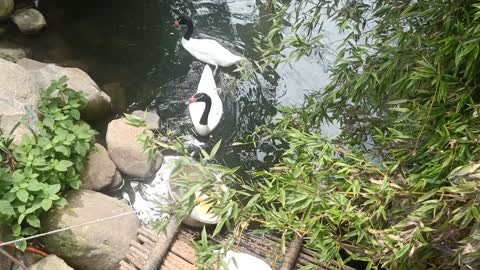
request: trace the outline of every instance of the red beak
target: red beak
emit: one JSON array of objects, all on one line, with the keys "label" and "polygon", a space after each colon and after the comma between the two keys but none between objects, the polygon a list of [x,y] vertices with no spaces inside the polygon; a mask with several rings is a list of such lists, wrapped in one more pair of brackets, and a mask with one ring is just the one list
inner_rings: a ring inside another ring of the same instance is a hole
[{"label": "red beak", "polygon": [[174,20],[174,25],[172,26],[179,27],[180,25],[178,21],[177,19],[175,22]]},{"label": "red beak", "polygon": [[195,103],[197,100],[198,99],[193,96],[192,95],[189,99],[189,103]]}]

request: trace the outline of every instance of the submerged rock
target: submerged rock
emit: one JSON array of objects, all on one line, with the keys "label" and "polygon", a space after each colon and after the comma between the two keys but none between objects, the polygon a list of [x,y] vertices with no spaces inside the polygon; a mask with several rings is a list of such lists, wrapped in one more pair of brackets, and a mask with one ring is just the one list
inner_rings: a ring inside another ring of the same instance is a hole
[{"label": "submerged rock", "polygon": [[111,112],[110,97],[99,89],[97,85],[87,73],[77,68],[71,68],[61,67],[54,64],[48,64],[25,58],[16,63],[30,71],[38,83],[41,89],[46,89],[50,84],[52,80],[58,80],[61,76],[66,76],[69,78],[68,83],[69,87],[75,90],[85,93],[88,100],[87,108],[82,113],[82,117],[87,120],[96,120],[103,117]]},{"label": "submerged rock", "polygon": [[111,160],[107,151],[103,146],[99,144],[95,144],[87,159],[86,164],[81,176],[82,188],[97,191],[111,185],[116,173],[116,168],[115,164]]},{"label": "submerged rock", "polygon": [[161,166],[162,157],[159,153],[153,160],[149,160],[147,155],[144,152],[143,144],[138,139],[144,132],[148,136],[153,136],[153,132],[143,127],[136,127],[128,124],[126,118],[122,118],[111,121],[108,125],[106,139],[108,151],[113,161],[121,172],[132,177],[143,178],[151,178]]},{"label": "submerged rock", "polygon": [[11,62],[16,62],[19,60],[28,56],[29,52],[27,49],[19,47],[14,44],[6,42],[0,42],[0,58],[4,59]]},{"label": "submerged rock", "polygon": [[69,267],[64,261],[55,255],[49,255],[40,261],[30,267],[29,266],[29,270],[73,270],[73,268]]},{"label": "submerged rock", "polygon": [[44,17],[38,10],[32,8],[28,8],[30,9],[19,10],[15,12],[12,16],[12,20],[17,26],[22,33],[27,34],[31,34],[36,33],[43,29],[47,25],[46,21]]},{"label": "submerged rock", "polygon": [[[70,265],[76,269],[89,270],[117,270],[119,262],[128,253],[129,247],[129,243],[135,239],[137,230],[139,227],[139,221],[134,212],[117,218],[106,220],[101,222],[72,229],[72,230],[48,236],[43,239],[46,248],[49,252],[57,255],[62,258]],[[66,207],[49,211],[43,221],[42,228],[46,231],[62,228],[133,211],[132,208],[120,201],[97,192],[85,190],[67,192],[66,198],[69,203]]]},{"label": "submerged rock", "polygon": [[132,112],[132,115],[140,117],[145,119],[146,124],[148,129],[159,129],[160,126],[159,125],[160,118],[159,118],[158,114],[151,112],[147,112],[139,110]]},{"label": "submerged rock", "polygon": [[12,13],[14,9],[14,1],[12,0],[0,0],[0,21],[8,19]]},{"label": "submerged rock", "polygon": [[112,109],[117,113],[122,113],[127,109],[129,105],[125,87],[120,83],[114,82],[110,83],[107,83],[102,86],[102,90],[111,97]]}]

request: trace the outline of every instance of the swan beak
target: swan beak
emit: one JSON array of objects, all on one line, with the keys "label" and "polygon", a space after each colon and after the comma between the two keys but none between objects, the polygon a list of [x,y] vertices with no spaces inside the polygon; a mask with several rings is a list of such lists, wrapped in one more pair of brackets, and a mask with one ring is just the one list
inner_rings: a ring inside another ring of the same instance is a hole
[{"label": "swan beak", "polygon": [[192,97],[189,98],[188,103],[190,104],[191,103],[195,103],[197,100],[197,98],[196,98],[192,96]]},{"label": "swan beak", "polygon": [[175,20],[173,26],[177,28],[181,26],[180,25],[178,21],[179,20]]}]

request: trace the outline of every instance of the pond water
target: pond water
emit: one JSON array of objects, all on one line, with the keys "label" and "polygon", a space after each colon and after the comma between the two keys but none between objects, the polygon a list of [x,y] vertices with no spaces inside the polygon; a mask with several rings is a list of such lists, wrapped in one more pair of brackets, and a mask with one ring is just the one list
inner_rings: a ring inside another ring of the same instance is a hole
[{"label": "pond water", "polygon": [[[180,31],[172,26],[174,19],[180,15],[192,16],[195,23],[195,36],[216,39],[227,47],[249,59],[257,59],[258,55],[254,50],[253,39],[265,33],[268,27],[257,10],[258,1],[253,0],[227,1],[207,0],[180,1],[160,0],[135,1],[93,0],[71,1],[52,0],[40,2],[39,8],[46,16],[49,26],[42,34],[32,37],[24,37],[12,30],[6,38],[25,45],[31,49],[33,59],[41,61],[82,68],[96,81],[100,88],[112,96],[117,115],[139,109],[155,111],[161,118],[162,129],[170,129],[189,136],[192,128],[185,102],[195,91],[204,65],[196,60],[181,47],[180,40],[184,30]],[[222,93],[225,114],[224,119],[208,141],[199,142],[192,137],[198,144],[208,148],[221,138],[225,143],[218,155],[230,166],[243,165],[245,170],[261,166],[265,154],[261,154],[262,149],[255,151],[227,147],[237,138],[248,133],[276,114],[275,104],[297,104],[302,102],[304,93],[308,90],[322,88],[328,81],[327,66],[315,57],[280,66],[274,74],[256,74],[254,81],[238,82]],[[225,79],[237,77],[232,68],[221,69],[215,79],[220,86]],[[106,120],[95,126],[102,132],[106,125]],[[339,35],[332,30],[327,37],[333,40]],[[337,126],[326,130],[334,135]]]},{"label": "pond water", "polygon": [[[257,9],[258,0],[194,0],[190,1],[150,0],[91,0],[73,1],[51,0],[40,2],[39,10],[46,16],[49,26],[45,32],[32,37],[25,37],[11,30],[5,38],[31,48],[32,58],[39,61],[56,63],[60,65],[78,67],[86,71],[112,98],[116,115],[98,122],[95,126],[101,133],[109,120],[123,113],[138,110],[148,110],[156,112],[160,117],[162,130],[174,130],[183,135],[189,136],[194,144],[209,148],[222,138],[223,145],[218,154],[220,159],[230,166],[242,165],[242,170],[264,167],[273,157],[275,146],[266,144],[259,149],[231,147],[232,143],[277,113],[275,106],[279,104],[285,105],[300,104],[306,91],[320,89],[328,83],[327,68],[334,55],[334,47],[324,51],[324,63],[316,56],[279,66],[274,74],[255,74],[255,78],[250,81],[236,81],[221,93],[224,105],[224,119],[208,140],[193,137],[192,126],[185,101],[196,91],[203,65],[182,48],[180,41],[183,32],[173,27],[173,22],[177,16],[184,15],[193,17],[195,25],[194,37],[205,37],[215,39],[237,53],[249,59],[256,59],[260,56],[254,50],[253,39],[265,34],[269,26]],[[221,86],[238,77],[233,68],[220,69],[216,76],[217,84]],[[340,37],[333,26],[328,26],[325,39],[332,41],[333,46]],[[326,135],[338,134],[338,126],[325,127]]]}]

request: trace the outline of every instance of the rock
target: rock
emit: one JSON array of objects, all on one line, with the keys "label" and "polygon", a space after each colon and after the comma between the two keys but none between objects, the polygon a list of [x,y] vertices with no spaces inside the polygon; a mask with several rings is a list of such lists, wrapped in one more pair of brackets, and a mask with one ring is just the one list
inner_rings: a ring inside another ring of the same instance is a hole
[{"label": "rock", "polygon": [[29,270],[73,270],[73,268],[69,267],[64,261],[55,255],[49,255],[40,261],[30,267],[29,266]]},{"label": "rock", "polygon": [[152,161],[149,161],[147,156],[144,152],[143,145],[138,139],[138,136],[144,132],[149,136],[153,136],[153,132],[141,127],[136,127],[128,124],[125,118],[124,118],[114,120],[109,123],[106,136],[107,148],[111,158],[121,172],[130,176],[142,178],[151,178],[161,166],[162,158],[160,154]]},{"label": "rock", "polygon": [[14,9],[14,1],[12,0],[0,0],[0,21],[8,19],[12,13]]},{"label": "rock", "polygon": [[82,186],[83,189],[95,190],[96,191],[100,190],[112,184],[116,171],[116,167],[110,158],[108,152],[101,144],[96,144],[92,150],[89,155],[84,169],[81,176]]},{"label": "rock", "polygon": [[34,71],[43,68],[47,67],[48,65],[49,64],[33,60],[28,58],[25,58],[18,61],[17,62],[18,65],[29,71]]},{"label": "rock", "polygon": [[8,28],[9,27],[5,26],[0,25],[0,36],[1,36],[7,32],[8,30]]},{"label": "rock", "polygon": [[148,129],[159,129],[159,120],[160,120],[159,116],[155,113],[150,112],[146,112],[139,110],[132,112],[132,115],[134,115],[145,119],[146,124]]},{"label": "rock", "polygon": [[21,66],[11,62],[1,59],[0,60],[0,97],[4,97],[13,98],[17,101],[23,103],[28,106],[36,107],[38,102],[40,99],[37,82],[29,72]]},{"label": "rock", "polygon": [[[12,265],[12,262],[5,258],[3,254],[2,256],[0,253],[0,270],[10,270]],[[7,227],[0,225],[0,241],[4,241],[9,240],[10,232],[8,231],[10,231]],[[15,251],[14,248],[6,247],[3,249],[8,252],[11,255],[13,255],[14,251]]]},{"label": "rock", "polygon": [[[78,227],[65,232],[48,236],[43,239],[46,248],[49,252],[57,255],[62,258],[75,269],[90,270],[114,270],[118,269],[119,261],[123,259],[128,252],[130,242],[136,239],[136,233],[139,226],[139,221],[135,213],[127,215],[93,224],[86,226]],[[132,208],[116,199],[110,197],[97,192],[86,190],[70,191],[66,195],[68,205],[61,209],[56,209],[49,211],[43,220],[42,227],[46,231],[53,230],[79,224],[86,222],[129,212],[133,211]]]},{"label": "rock", "polygon": [[17,26],[22,33],[27,34],[31,34],[36,33],[43,29],[47,25],[46,21],[44,17],[38,10],[32,8],[28,8],[30,9],[19,10],[15,12],[12,16],[12,20]]},{"label": "rock", "polygon": [[28,56],[29,52],[27,49],[19,47],[14,44],[6,42],[0,42],[0,58],[4,59],[11,62],[16,62],[19,60]]},{"label": "rock", "polygon": [[96,120],[103,117],[111,112],[110,97],[100,90],[96,83],[91,78],[87,73],[77,68],[67,68],[58,66],[54,64],[47,64],[25,58],[18,61],[17,64],[18,64],[31,72],[40,86],[41,89],[45,89],[50,85],[52,80],[58,80],[61,76],[66,76],[69,78],[68,83],[69,87],[75,90],[85,93],[88,100],[87,108],[82,113],[82,117],[87,120]]},{"label": "rock", "polygon": [[[14,142],[18,143],[22,135],[30,132],[26,126],[34,127],[37,117],[34,111],[40,98],[37,85],[28,72],[17,64],[1,59],[0,60],[0,127],[4,132],[9,133],[14,128],[16,128],[13,134],[15,138]],[[16,124],[22,121],[25,123],[17,127]]]},{"label": "rock", "polygon": [[[31,266],[37,263],[43,259],[45,257],[29,252],[22,253],[20,252],[16,252],[16,256],[26,267]],[[14,266],[9,270],[24,270],[18,264],[14,264]]]}]

